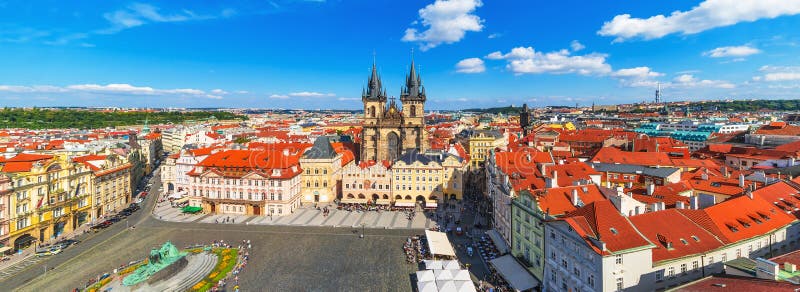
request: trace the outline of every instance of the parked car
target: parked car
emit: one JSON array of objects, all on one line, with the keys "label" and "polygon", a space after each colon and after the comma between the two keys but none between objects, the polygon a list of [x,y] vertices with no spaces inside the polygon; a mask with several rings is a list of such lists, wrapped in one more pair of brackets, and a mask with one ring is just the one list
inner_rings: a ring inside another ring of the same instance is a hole
[{"label": "parked car", "polygon": [[94,229],[95,230],[107,228],[113,224],[113,222],[107,220],[90,227],[90,229]]}]

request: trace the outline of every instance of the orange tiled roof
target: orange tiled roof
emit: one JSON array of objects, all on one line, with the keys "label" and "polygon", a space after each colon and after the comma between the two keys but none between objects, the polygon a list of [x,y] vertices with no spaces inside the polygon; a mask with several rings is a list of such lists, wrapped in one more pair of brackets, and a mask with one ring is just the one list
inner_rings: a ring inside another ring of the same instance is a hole
[{"label": "orange tiled roof", "polygon": [[787,214],[761,197],[754,194],[752,199],[745,195],[732,198],[701,210],[680,209],[679,211],[696,223],[715,235],[727,244],[759,236],[785,226],[796,220],[794,216]]},{"label": "orange tiled roof", "polygon": [[[639,247],[644,247],[653,245],[648,240],[640,235],[628,219],[622,216],[609,200],[601,200],[589,204],[574,211],[569,213],[564,217],[560,219],[566,222],[585,240],[586,244],[594,249],[597,254],[604,255],[609,255],[610,253]],[[593,244],[592,239],[596,239],[606,244],[606,250],[602,250]]]},{"label": "orange tiled roof", "polygon": [[654,265],[662,261],[675,259],[691,255],[700,254],[723,246],[724,244],[711,233],[691,220],[676,209],[666,209],[666,210],[647,213],[630,217],[630,220],[636,228],[656,246],[652,251],[652,260]]},{"label": "orange tiled roof", "polygon": [[591,184],[590,185],[570,186],[546,189],[537,193],[536,199],[541,210],[553,216],[559,216],[575,210],[579,207],[572,204],[572,194],[573,190],[577,191],[577,194],[583,204],[588,204],[597,201],[606,199],[600,191],[597,185]]}]

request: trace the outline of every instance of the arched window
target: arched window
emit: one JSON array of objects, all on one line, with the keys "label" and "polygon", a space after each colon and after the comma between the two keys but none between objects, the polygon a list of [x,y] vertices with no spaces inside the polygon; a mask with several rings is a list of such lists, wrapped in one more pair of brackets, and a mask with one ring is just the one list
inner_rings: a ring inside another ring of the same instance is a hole
[{"label": "arched window", "polygon": [[373,118],[375,118],[376,114],[375,110],[375,106],[371,106],[370,109],[370,116]]},{"label": "arched window", "polygon": [[416,117],[416,107],[415,105],[411,105],[410,109],[411,113],[410,112],[411,117]]}]

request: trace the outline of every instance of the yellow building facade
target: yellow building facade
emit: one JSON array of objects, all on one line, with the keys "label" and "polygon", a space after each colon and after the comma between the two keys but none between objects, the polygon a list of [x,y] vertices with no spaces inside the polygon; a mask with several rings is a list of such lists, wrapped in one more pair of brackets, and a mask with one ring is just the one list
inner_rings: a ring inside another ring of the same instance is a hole
[{"label": "yellow building facade", "polygon": [[393,189],[392,194],[395,205],[400,205],[424,201],[427,206],[431,207],[450,199],[461,200],[463,192],[463,175],[467,166],[463,159],[447,153],[431,153],[419,154],[412,152],[404,155],[397,161],[391,167]]},{"label": "yellow building facade", "polygon": [[9,243],[16,249],[26,247],[37,241],[40,242],[58,237],[71,232],[91,219],[90,211],[92,203],[90,192],[93,182],[91,169],[80,163],[74,163],[65,155],[53,155],[20,153],[13,157],[0,159],[0,171],[9,176],[12,184],[9,206],[10,213],[9,236]]},{"label": "yellow building facade", "polygon": [[468,138],[470,160],[471,166],[476,167],[483,164],[492,150],[496,148],[505,149],[507,146],[507,139],[499,131],[493,130],[475,130],[471,132]]}]

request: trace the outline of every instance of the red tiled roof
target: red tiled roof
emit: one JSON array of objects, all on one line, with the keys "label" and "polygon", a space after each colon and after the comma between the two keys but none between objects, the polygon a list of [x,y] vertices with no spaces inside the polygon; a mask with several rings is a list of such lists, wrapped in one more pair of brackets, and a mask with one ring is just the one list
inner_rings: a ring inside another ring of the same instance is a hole
[{"label": "red tiled roof", "polygon": [[[256,150],[229,150],[212,154],[196,165],[218,172],[222,175],[228,177],[241,177],[252,172],[265,176],[276,178],[290,178],[301,173],[299,162],[302,152],[296,152],[269,150],[260,151]],[[271,174],[273,169],[281,169],[281,173],[278,177]],[[189,173],[191,175],[198,175],[201,173],[196,169]]]},{"label": "red tiled roof", "polygon": [[610,163],[631,164],[649,166],[669,166],[673,164],[667,153],[661,152],[626,152],[614,147],[604,147],[599,150],[589,161],[593,162]]},{"label": "red tiled roof", "polygon": [[794,136],[800,136],[800,126],[789,125],[783,122],[775,122],[765,125],[755,131],[755,134],[771,135]]},{"label": "red tiled roof", "polygon": [[55,157],[53,155],[43,154],[20,153],[10,158],[6,158],[0,155],[0,163],[9,162],[30,162],[48,159]]},{"label": "red tiled roof", "polygon": [[800,218],[800,191],[793,187],[788,183],[782,181],[760,188],[753,192],[754,196],[758,196],[777,207],[788,214],[793,214],[795,217]]},{"label": "red tiled roof", "polygon": [[679,211],[696,223],[715,235],[727,244],[762,235],[787,225],[797,219],[793,216],[787,214],[755,194],[752,200],[747,196],[735,197],[701,210],[680,209]]},{"label": "red tiled roof", "polygon": [[797,285],[784,281],[778,281],[761,279],[753,277],[737,276],[722,274],[717,274],[676,288],[675,291],[688,292],[709,292],[718,291],[722,292],[735,291],[744,291],[759,292],[763,291],[778,292],[784,291],[789,292],[793,292],[797,290]]},{"label": "red tiled roof", "polygon": [[652,251],[652,260],[654,265],[661,261],[677,259],[686,256],[707,252],[723,246],[723,243],[712,234],[695,223],[681,213],[676,209],[665,209],[667,210],[646,213],[630,217],[630,220],[636,228],[656,246]]},{"label": "red tiled roof", "polygon": [[[640,235],[628,219],[621,215],[609,200],[599,200],[569,213],[564,217],[560,219],[571,225],[574,230],[585,240],[587,245],[592,247],[598,254],[607,255],[611,253],[634,248],[652,246],[648,240]],[[595,238],[600,241],[604,242],[606,246],[606,250],[601,250],[592,243],[591,238]]]},{"label": "red tiled roof", "polygon": [[573,190],[576,190],[581,202],[588,204],[597,201],[606,199],[602,194],[597,186],[593,184],[588,185],[578,186],[571,186],[545,189],[543,193],[537,192],[539,194],[535,197],[538,202],[539,207],[543,211],[553,216],[559,216],[575,210],[579,207],[572,204],[572,194]]}]

